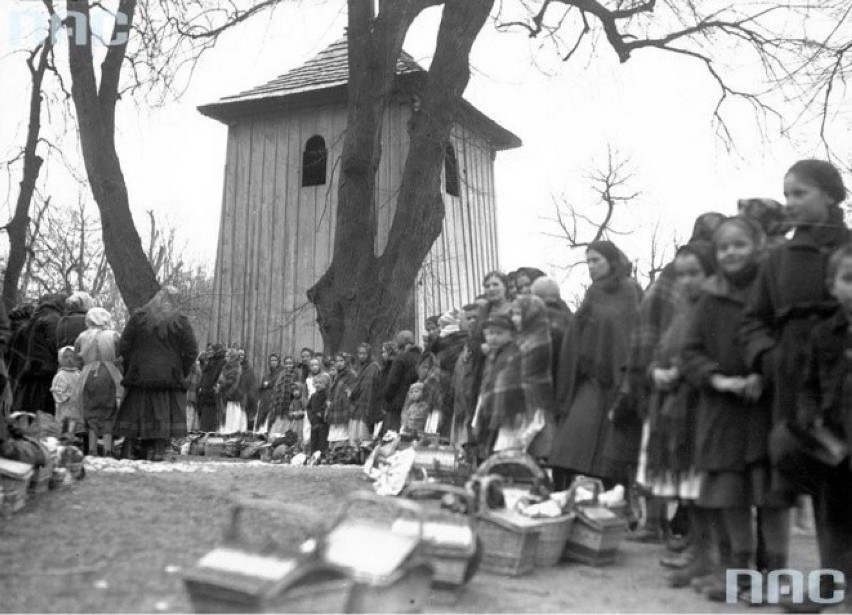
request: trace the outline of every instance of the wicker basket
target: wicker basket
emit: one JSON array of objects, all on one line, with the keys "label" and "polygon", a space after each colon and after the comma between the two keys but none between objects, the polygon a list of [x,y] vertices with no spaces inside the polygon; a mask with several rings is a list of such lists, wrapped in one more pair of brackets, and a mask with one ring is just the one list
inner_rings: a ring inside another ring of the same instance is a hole
[{"label": "wicker basket", "polygon": [[481,566],[484,571],[511,576],[518,576],[530,573],[534,570],[538,543],[539,524],[533,519],[510,510],[493,510],[488,506],[487,497],[489,485],[502,483],[501,478],[496,476],[475,477],[479,484],[480,497],[477,528],[483,547]]},{"label": "wicker basket", "polygon": [[230,438],[225,441],[224,449],[223,454],[227,457],[239,457],[243,446],[243,439],[239,437],[233,437],[235,438]]},{"label": "wicker basket", "polygon": [[225,455],[226,441],[224,437],[211,435],[206,438],[204,442],[204,457],[221,457]]},{"label": "wicker basket", "polygon": [[438,478],[451,477],[459,472],[462,453],[460,448],[451,443],[449,439],[437,436],[427,436],[414,445],[415,456],[413,468],[418,470],[423,469],[431,476]]},{"label": "wicker basket", "polygon": [[430,559],[435,570],[433,585],[459,587],[469,582],[478,569],[482,554],[482,548],[477,536],[475,520],[471,516],[474,510],[474,503],[466,490],[460,488],[438,483],[415,482],[408,485],[402,495],[422,503],[422,497],[427,494],[436,495],[449,494],[459,498],[466,504],[466,513],[454,512],[434,506],[435,500],[423,504],[426,518],[424,528],[425,553]]},{"label": "wicker basket", "polygon": [[537,567],[548,567],[557,565],[562,559],[568,537],[571,531],[574,515],[568,514],[556,518],[540,519],[534,519],[539,523],[538,534],[538,545],[535,562]]},{"label": "wicker basket", "polygon": [[529,454],[519,449],[512,449],[498,452],[493,454],[477,468],[476,475],[482,477],[494,474],[501,476],[505,487],[511,487],[515,485],[522,487],[528,492],[536,492],[541,495],[545,496],[552,492],[552,484],[548,475]]},{"label": "wicker basket", "polygon": [[[611,510],[599,504],[599,495],[604,490],[599,480],[579,476],[570,487],[569,503],[573,508],[576,516],[571,525],[563,556],[564,558],[595,566],[607,565],[613,561],[621,541],[627,531],[627,521]],[[580,485],[591,486],[594,495],[591,502],[573,504],[574,494]]]},{"label": "wicker basket", "polygon": [[2,495],[0,499],[0,512],[4,516],[8,516],[18,511],[24,507],[27,500],[28,486],[34,474],[33,468],[31,464],[5,459],[0,459],[0,491]]}]

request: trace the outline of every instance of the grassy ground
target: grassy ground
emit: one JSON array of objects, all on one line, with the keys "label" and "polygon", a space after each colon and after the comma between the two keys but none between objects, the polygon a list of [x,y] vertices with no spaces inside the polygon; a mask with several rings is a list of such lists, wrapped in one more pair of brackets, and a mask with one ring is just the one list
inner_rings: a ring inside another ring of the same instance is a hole
[{"label": "grassy ground", "polygon": [[[340,502],[352,491],[369,487],[362,473],[352,468],[294,468],[278,466],[249,467],[236,463],[211,473],[111,474],[96,471],[72,487],[42,495],[10,520],[0,523],[0,612],[186,612],[192,610],[180,574],[220,541],[229,516],[230,505],[237,499],[280,503],[280,513],[246,518],[249,538],[270,534],[279,544],[293,549],[319,524],[330,519]],[[479,574],[462,593],[435,592],[429,610],[456,612],[732,612],[745,609],[707,603],[690,590],[668,590],[657,566],[662,547],[625,544],[615,565],[599,569],[569,564],[537,571],[532,575],[515,579]],[[792,565],[809,568],[815,565],[813,538],[794,538]]]}]

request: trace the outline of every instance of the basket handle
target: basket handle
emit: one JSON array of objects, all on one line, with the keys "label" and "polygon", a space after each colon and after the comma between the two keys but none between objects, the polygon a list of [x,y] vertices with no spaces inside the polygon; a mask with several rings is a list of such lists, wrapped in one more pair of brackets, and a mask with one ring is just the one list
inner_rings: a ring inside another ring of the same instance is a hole
[{"label": "basket handle", "polygon": [[533,477],[546,481],[548,480],[547,475],[531,456],[521,449],[510,449],[495,453],[488,458],[483,464],[478,467],[476,474],[480,476],[485,476],[491,473],[492,468],[502,465],[517,465],[527,468],[532,473]]},{"label": "basket handle", "polygon": [[418,481],[408,484],[401,495],[409,498],[416,493],[441,493],[454,495],[463,498],[467,506],[467,510],[471,513],[474,509],[474,502],[470,493],[463,488],[452,485],[422,481]]},{"label": "basket handle", "polygon": [[594,505],[598,505],[600,495],[603,491],[603,484],[599,479],[585,476],[577,476],[574,479],[569,489],[568,505],[572,507],[576,504],[576,493],[579,487],[583,486],[590,487],[593,494],[592,502]]}]

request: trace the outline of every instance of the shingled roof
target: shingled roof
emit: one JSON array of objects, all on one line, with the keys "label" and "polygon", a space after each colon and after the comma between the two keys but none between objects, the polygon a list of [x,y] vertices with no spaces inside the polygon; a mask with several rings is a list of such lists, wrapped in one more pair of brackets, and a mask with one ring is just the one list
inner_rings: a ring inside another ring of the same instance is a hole
[{"label": "shingled roof", "polygon": [[[268,82],[237,94],[224,97],[218,101],[197,107],[202,114],[226,123],[230,123],[240,117],[277,111],[290,106],[345,100],[349,73],[347,38],[344,36],[303,64]],[[464,116],[482,129],[498,149],[518,148],[522,143],[519,138],[480,112],[467,101],[462,100],[460,111]],[[396,65],[397,78],[416,75],[423,76],[427,73],[409,54],[403,51]]]}]

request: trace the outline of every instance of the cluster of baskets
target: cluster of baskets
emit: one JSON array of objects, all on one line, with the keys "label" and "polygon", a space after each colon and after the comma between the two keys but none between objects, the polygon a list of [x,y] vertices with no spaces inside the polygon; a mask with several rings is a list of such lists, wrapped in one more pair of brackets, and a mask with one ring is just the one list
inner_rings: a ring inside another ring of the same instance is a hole
[{"label": "cluster of baskets", "polygon": [[0,458],[0,516],[6,518],[24,508],[30,497],[42,495],[51,489],[57,489],[83,477],[82,459],[84,455],[78,448],[70,446],[61,446],[53,450],[49,450],[41,444],[44,451],[44,463],[39,465],[4,458]]}]

